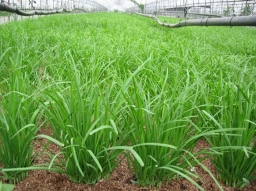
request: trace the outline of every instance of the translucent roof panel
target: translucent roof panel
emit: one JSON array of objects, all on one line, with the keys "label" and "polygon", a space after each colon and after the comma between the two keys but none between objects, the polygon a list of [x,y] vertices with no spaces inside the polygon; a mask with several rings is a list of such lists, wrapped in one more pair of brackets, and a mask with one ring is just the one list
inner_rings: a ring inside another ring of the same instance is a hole
[{"label": "translucent roof panel", "polygon": [[[116,9],[120,11],[124,11],[128,8],[136,6],[136,4],[131,0],[95,0],[95,1],[104,6],[109,10],[114,11],[112,10]],[[156,1],[157,0],[137,0],[135,1],[139,4],[144,4]]]},{"label": "translucent roof panel", "polygon": [[[2,3],[8,4],[12,6],[17,6],[18,8],[27,9],[34,9],[32,8],[39,9],[51,9],[66,8],[70,9],[77,8],[83,8],[88,9],[88,7],[97,7],[97,4],[104,6],[107,10],[114,11],[112,10],[116,9],[119,11],[124,11],[128,8],[132,7],[137,6],[134,2],[134,0],[1,0]],[[156,1],[157,0],[136,0],[137,4],[143,4]]]}]

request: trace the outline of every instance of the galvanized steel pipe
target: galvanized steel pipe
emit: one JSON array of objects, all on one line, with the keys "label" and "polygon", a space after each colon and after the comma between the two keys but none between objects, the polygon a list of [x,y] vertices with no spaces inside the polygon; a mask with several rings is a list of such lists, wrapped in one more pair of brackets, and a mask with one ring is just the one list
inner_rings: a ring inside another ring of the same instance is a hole
[{"label": "galvanized steel pipe", "polygon": [[227,17],[219,18],[210,18],[194,19],[183,21],[180,22],[176,24],[170,24],[161,22],[156,16],[152,15],[145,14],[139,13],[136,12],[136,14],[154,19],[155,20],[156,20],[159,25],[171,28],[175,28],[187,26],[231,26],[229,27],[236,26],[256,26],[256,15],[248,16]]},{"label": "galvanized steel pipe", "polygon": [[45,10],[34,10],[26,12],[19,9],[15,7],[13,7],[3,3],[0,3],[0,11],[4,11],[12,13],[15,13],[19,15],[25,16],[42,15],[46,15],[55,14],[63,12],[70,12],[76,10],[80,10],[86,12],[87,12],[87,10],[80,8],[75,8],[72,10],[61,9],[57,10],[43,11]]},{"label": "galvanized steel pipe", "polygon": [[65,11],[64,9],[56,10],[47,11],[39,10],[34,10],[27,12],[21,10],[17,8],[9,6],[9,5],[2,3],[0,3],[0,10],[3,11],[9,12],[11,13],[15,13],[19,15],[25,16],[42,15],[46,15],[60,13]]}]

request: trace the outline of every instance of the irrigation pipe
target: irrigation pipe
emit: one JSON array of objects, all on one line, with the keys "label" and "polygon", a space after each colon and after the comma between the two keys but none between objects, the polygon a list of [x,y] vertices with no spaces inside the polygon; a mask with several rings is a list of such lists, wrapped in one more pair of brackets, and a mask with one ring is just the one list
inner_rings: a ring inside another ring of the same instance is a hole
[{"label": "irrigation pipe", "polygon": [[156,16],[152,15],[145,14],[134,12],[134,13],[142,16],[151,18],[157,21],[158,24],[165,27],[174,28],[182,27],[187,26],[231,26],[229,27],[236,26],[256,26],[256,15],[250,16],[240,16],[234,17],[214,18],[210,18],[194,19],[183,21],[180,22],[176,24],[170,24],[161,22]]},{"label": "irrigation pipe", "polygon": [[[21,10],[15,7],[12,7],[3,3],[0,3],[0,11],[7,11],[5,12],[15,13],[19,15],[25,16],[42,15],[46,15],[55,14],[63,12],[72,12],[70,11],[65,9],[53,10],[48,11],[40,10],[34,10],[27,12]],[[85,10],[80,8],[77,8],[72,10],[72,11],[75,10],[81,10],[85,12],[88,12]]]}]

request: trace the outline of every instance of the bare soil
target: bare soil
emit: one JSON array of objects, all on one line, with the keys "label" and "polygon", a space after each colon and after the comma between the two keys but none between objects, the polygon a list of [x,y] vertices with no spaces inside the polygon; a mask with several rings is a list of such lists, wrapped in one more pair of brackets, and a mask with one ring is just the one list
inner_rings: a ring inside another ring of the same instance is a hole
[{"label": "bare soil", "polygon": [[[135,177],[128,169],[126,160],[123,160],[119,166],[112,172],[110,178],[99,182],[94,185],[78,184],[71,182],[67,176],[65,175],[53,172],[47,171],[38,170],[29,172],[29,176],[24,180],[15,186],[15,191],[198,191],[198,189],[188,181],[185,179],[176,179],[169,182],[164,182],[160,188],[154,187],[140,187],[132,183]],[[195,180],[207,191],[218,191],[219,189],[207,172],[206,172],[199,167],[195,168],[202,180]],[[256,181],[252,181],[250,185],[242,189],[236,189],[222,185],[225,191],[256,191]],[[200,140],[196,146],[195,150],[200,150],[200,149],[209,147],[208,143],[204,140]],[[202,163],[212,172],[216,175],[214,167],[208,158]],[[49,128],[42,128],[38,134],[44,134],[51,135],[53,131]],[[39,151],[43,149],[41,144],[37,141],[35,141],[34,146],[36,151]],[[49,147],[53,152],[57,153],[60,149],[55,145],[50,143]],[[46,156],[42,156],[42,158],[36,160],[35,163],[43,163]],[[41,141],[46,143],[46,140],[39,140]]]}]

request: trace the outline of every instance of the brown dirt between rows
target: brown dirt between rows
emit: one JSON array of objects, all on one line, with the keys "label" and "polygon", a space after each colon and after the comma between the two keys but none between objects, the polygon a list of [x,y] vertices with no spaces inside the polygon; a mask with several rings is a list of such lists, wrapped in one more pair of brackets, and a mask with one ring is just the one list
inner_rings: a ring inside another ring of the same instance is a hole
[{"label": "brown dirt between rows", "polygon": [[[14,191],[197,191],[198,189],[188,181],[184,179],[176,179],[169,182],[164,182],[160,188],[154,187],[139,187],[138,185],[132,184],[131,180],[134,178],[132,174],[128,169],[127,165],[126,160],[123,160],[119,166],[112,172],[110,178],[106,180],[102,180],[94,185],[78,184],[71,182],[67,176],[62,174],[57,173],[48,171],[37,170],[29,172],[29,176],[24,180],[15,186]],[[204,171],[199,167],[195,167],[196,170],[202,179],[202,181],[196,180],[206,191],[218,191],[219,189],[210,176]],[[252,181],[250,185],[242,189],[236,189],[222,185],[225,191],[256,191],[256,181]],[[208,147],[207,141],[201,140],[197,144],[195,150],[199,150]],[[209,159],[207,159],[203,163],[215,176],[216,174],[214,168]],[[38,134],[44,134],[51,135],[52,133],[51,128],[42,128]],[[49,147],[53,152],[57,153],[59,149],[56,145],[50,143]],[[38,151],[42,150],[42,147],[37,140],[34,144],[35,150]],[[42,156],[42,158],[35,161],[37,163],[42,163],[45,156]],[[42,142],[46,142],[46,140],[41,140]]]}]

